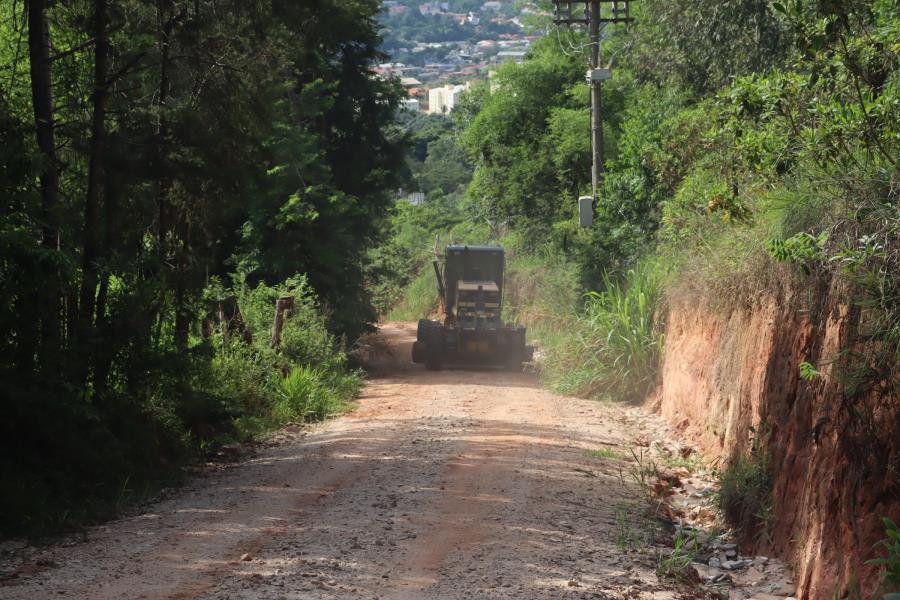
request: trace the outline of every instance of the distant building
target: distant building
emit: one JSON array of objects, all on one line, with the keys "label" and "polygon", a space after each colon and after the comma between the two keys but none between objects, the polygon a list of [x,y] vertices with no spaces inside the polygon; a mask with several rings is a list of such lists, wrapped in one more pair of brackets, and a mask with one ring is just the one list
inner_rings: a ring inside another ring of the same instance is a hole
[{"label": "distant building", "polygon": [[430,89],[428,93],[428,108],[427,112],[431,114],[448,114],[456,107],[463,92],[468,89],[468,85],[446,85],[448,86]]},{"label": "distant building", "polygon": [[499,11],[502,7],[502,3],[498,1],[489,1],[483,3],[482,8],[483,11]]},{"label": "distant building", "polygon": [[497,60],[501,61],[512,60],[518,63],[523,62],[527,54],[527,51],[521,50],[506,50],[504,51],[500,51],[496,56]]},{"label": "distant building", "polygon": [[401,101],[401,109],[411,112],[420,112],[421,108],[418,100],[414,98],[408,98]]},{"label": "distant building", "polygon": [[405,88],[412,88],[416,87],[421,86],[422,82],[415,78],[411,77],[401,77],[400,81],[402,86]]}]

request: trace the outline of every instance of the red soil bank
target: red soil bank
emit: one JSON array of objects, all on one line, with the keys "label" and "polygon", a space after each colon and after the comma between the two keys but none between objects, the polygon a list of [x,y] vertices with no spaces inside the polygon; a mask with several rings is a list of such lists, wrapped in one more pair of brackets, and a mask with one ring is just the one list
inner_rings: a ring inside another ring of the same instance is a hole
[{"label": "red soil bank", "polygon": [[[725,459],[738,452],[746,452],[756,431],[768,431],[774,478],[774,507],[773,544],[750,539],[745,542],[759,552],[772,552],[793,564],[799,598],[833,598],[835,589],[844,589],[854,577],[859,581],[865,598],[875,591],[879,582],[877,568],[864,563],[881,552],[872,548],[884,535],[881,516],[888,516],[900,522],[900,399],[886,391],[855,400],[844,397],[835,366],[828,364],[858,331],[859,315],[846,301],[846,293],[834,286],[820,294],[823,300],[811,306],[809,294],[787,292],[730,313],[699,307],[696,302],[673,302],[668,314],[666,346],[661,384],[655,396],[658,411],[698,443],[708,455]],[[799,376],[799,364],[805,360],[815,365],[823,375],[807,382]]]}]

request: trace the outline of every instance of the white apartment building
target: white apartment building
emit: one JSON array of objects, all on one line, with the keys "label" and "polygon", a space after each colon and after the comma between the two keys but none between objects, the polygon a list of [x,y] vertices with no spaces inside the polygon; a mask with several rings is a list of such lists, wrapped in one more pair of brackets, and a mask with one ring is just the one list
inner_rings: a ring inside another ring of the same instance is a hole
[{"label": "white apartment building", "polygon": [[427,112],[431,114],[449,114],[458,103],[461,95],[468,87],[468,85],[449,85],[438,88],[430,89],[428,93],[428,108]]},{"label": "white apartment building", "polygon": [[401,108],[410,112],[420,112],[420,104],[418,100],[414,98],[409,98],[401,100]]}]

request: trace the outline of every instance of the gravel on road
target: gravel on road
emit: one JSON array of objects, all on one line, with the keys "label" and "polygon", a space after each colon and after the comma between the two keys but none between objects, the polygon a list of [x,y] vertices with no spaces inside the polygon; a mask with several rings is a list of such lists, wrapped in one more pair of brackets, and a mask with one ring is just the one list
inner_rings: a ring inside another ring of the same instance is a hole
[{"label": "gravel on road", "polygon": [[449,370],[431,373],[409,363],[409,346],[415,335],[415,324],[386,323],[374,341],[373,376],[353,412],[299,433],[281,433],[278,441],[229,468],[198,478],[141,514],[89,529],[79,544],[54,543],[40,548],[13,575],[0,582],[0,598],[257,598],[261,599],[676,598],[676,590],[656,577],[655,526],[648,517],[633,474],[638,467],[629,453],[636,440],[649,437],[642,429],[659,423],[639,408],[558,396],[541,388],[535,375],[493,371]]}]

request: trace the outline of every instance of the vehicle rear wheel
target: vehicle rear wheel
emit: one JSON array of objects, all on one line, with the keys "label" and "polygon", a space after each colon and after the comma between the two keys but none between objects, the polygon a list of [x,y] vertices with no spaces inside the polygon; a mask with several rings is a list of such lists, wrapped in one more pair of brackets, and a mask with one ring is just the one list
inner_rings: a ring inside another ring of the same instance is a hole
[{"label": "vehicle rear wheel", "polygon": [[424,360],[426,369],[431,370],[441,370],[443,366],[444,354],[444,343],[442,334],[438,327],[432,326],[425,329],[425,339]]},{"label": "vehicle rear wheel", "polygon": [[505,369],[514,372],[522,372],[523,368],[523,363],[520,352],[514,351],[507,358],[505,362]]},{"label": "vehicle rear wheel", "polygon": [[506,370],[517,372],[522,372],[526,353],[524,330],[516,330],[507,333],[506,341],[507,345],[507,352],[504,363]]},{"label": "vehicle rear wheel", "polygon": [[433,321],[426,319],[419,319],[417,326],[417,340],[424,342],[427,336],[427,331],[435,327],[436,323]]},{"label": "vehicle rear wheel", "polygon": [[424,362],[425,353],[425,349],[424,342],[418,340],[413,343],[412,350],[412,363],[419,363]]}]

